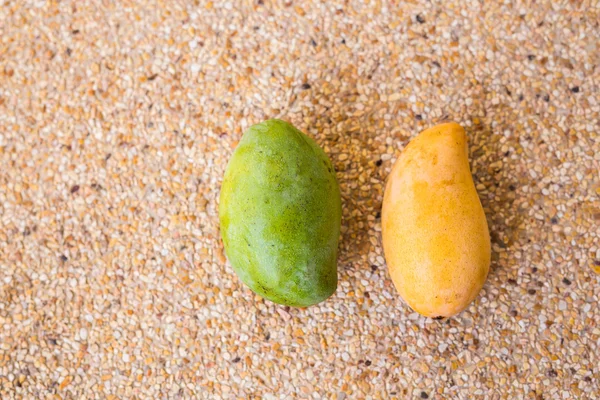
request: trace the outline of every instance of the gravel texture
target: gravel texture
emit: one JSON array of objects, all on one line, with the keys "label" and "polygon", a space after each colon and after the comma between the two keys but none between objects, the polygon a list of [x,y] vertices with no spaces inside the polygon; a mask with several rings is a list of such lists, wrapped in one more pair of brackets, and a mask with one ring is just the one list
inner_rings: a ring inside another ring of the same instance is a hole
[{"label": "gravel texture", "polygon": [[[111,2],[107,1],[0,1],[0,398],[5,399],[542,399],[600,399],[600,97],[600,6],[598,1],[396,1],[214,1]],[[259,299],[238,281],[223,254],[217,216],[219,187],[226,163],[246,127],[272,116],[286,119],[317,140],[331,157],[342,189],[343,215],[338,291],[328,301],[307,309],[288,309]],[[442,322],[421,317],[402,304],[387,274],[381,246],[380,210],[385,179],[403,146],[421,130],[445,119],[461,122],[469,134],[472,171],[490,225],[493,251],[490,277],[476,302],[459,316]]]}]

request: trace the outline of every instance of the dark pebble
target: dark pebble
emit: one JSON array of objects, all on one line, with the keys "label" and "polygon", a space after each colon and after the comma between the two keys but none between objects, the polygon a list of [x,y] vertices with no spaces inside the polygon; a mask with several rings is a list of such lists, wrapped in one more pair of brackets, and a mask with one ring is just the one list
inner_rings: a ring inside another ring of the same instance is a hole
[{"label": "dark pebble", "polygon": [[367,367],[371,365],[373,363],[369,360],[367,360],[366,359],[365,364]]},{"label": "dark pebble", "polygon": [[70,191],[72,194],[78,192],[80,188],[80,186],[79,185],[75,185],[71,187]]},{"label": "dark pebble", "polygon": [[304,90],[307,90],[311,88],[311,85],[309,83],[306,83],[302,84],[301,88]]},{"label": "dark pebble", "polygon": [[375,271],[379,268],[375,265],[371,265],[372,272],[373,271]]},{"label": "dark pebble", "polygon": [[548,372],[548,376],[553,378],[558,376],[558,374],[554,369],[550,369]]},{"label": "dark pebble", "polygon": [[565,278],[567,277],[563,278],[562,282],[566,285],[571,285],[572,282],[567,278]]},{"label": "dark pebble", "polygon": [[379,166],[378,167],[382,165],[383,161],[380,159],[378,160],[377,160],[375,164],[377,165],[375,166]]},{"label": "dark pebble", "polygon": [[416,16],[416,19],[418,23],[422,24],[426,21],[425,20],[420,14]]},{"label": "dark pebble", "polygon": [[423,391],[422,391],[420,395],[421,398],[424,399],[428,399],[429,397],[427,393]]},{"label": "dark pebble", "polygon": [[238,363],[241,359],[240,357],[236,357],[231,361],[234,363]]},{"label": "dark pebble", "polygon": [[580,88],[577,86],[574,87],[570,89],[572,93],[578,93],[580,92]]},{"label": "dark pebble", "polygon": [[61,261],[64,262],[68,261],[68,259],[65,255],[61,255],[60,258]]},{"label": "dark pebble", "polygon": [[533,295],[537,294],[536,293],[536,290],[534,289],[529,289],[528,292],[528,294]]},{"label": "dark pebble", "polygon": [[516,285],[517,283],[518,282],[514,279],[510,278],[508,279],[508,283],[512,285]]},{"label": "dark pebble", "polygon": [[554,218],[551,218],[551,223],[554,225],[558,223],[558,219],[556,217],[552,217]]}]

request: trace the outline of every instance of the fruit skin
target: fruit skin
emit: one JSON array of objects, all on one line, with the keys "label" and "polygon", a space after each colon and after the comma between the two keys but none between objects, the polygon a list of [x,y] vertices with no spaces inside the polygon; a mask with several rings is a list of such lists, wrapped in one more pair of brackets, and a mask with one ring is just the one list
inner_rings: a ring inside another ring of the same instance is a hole
[{"label": "fruit skin", "polygon": [[382,218],[383,247],[390,275],[399,293],[412,309],[428,317],[450,317],[464,310],[475,298],[485,282],[489,269],[491,254],[489,233],[485,215],[473,181],[468,162],[467,139],[463,128],[455,123],[446,123],[425,130],[408,144],[394,166],[387,183],[383,201]]},{"label": "fruit skin", "polygon": [[337,256],[341,219],[341,195],[331,162],[318,144],[287,122],[273,119],[250,127],[244,134],[227,166],[221,190],[219,212],[222,238],[227,256],[240,279],[256,293],[276,303],[298,307],[306,307],[323,301],[335,291],[337,286]]}]

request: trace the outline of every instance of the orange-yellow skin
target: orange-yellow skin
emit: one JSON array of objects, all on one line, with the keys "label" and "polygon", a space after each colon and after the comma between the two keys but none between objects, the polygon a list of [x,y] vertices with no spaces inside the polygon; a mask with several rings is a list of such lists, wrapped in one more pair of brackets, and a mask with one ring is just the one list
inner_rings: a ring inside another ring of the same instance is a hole
[{"label": "orange-yellow skin", "polygon": [[485,282],[489,269],[491,253],[489,232],[484,212],[473,181],[469,166],[466,135],[463,128],[455,123],[446,123],[425,130],[408,144],[394,166],[388,180],[384,197],[382,215],[383,246],[390,275],[399,293],[412,309],[428,317],[450,317],[462,311],[475,299]]}]

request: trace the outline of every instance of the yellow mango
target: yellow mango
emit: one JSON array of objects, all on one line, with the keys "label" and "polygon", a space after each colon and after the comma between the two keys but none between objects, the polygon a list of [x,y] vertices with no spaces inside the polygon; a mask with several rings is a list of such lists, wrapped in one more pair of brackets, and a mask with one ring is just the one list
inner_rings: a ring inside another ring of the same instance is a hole
[{"label": "yellow mango", "polygon": [[457,314],[466,308],[478,295],[488,275],[491,256],[490,238],[485,215],[473,181],[469,166],[466,135],[464,129],[456,123],[445,123],[425,130],[408,144],[395,164],[388,179],[384,196],[382,214],[382,231],[384,252],[390,275],[400,295],[411,308],[423,315],[434,318],[449,317]]}]

